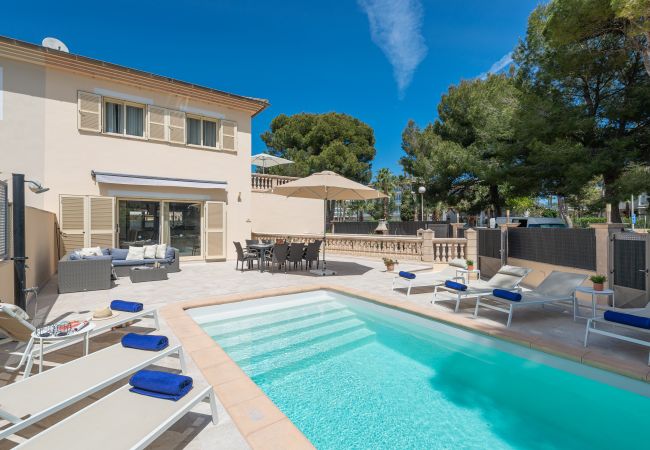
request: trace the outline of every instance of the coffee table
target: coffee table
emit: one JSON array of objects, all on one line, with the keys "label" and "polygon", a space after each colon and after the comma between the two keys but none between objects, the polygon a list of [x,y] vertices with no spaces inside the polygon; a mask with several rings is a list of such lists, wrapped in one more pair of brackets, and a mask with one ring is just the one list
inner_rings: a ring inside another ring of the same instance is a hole
[{"label": "coffee table", "polygon": [[134,268],[130,269],[129,276],[132,283],[167,280],[168,279],[167,272],[167,267],[162,266],[158,268],[152,267],[146,267]]}]

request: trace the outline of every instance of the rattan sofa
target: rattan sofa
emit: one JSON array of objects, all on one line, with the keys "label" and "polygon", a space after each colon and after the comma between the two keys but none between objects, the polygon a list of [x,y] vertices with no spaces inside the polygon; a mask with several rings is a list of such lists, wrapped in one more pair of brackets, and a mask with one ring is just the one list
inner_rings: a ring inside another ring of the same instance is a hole
[{"label": "rattan sofa", "polygon": [[118,277],[128,276],[133,267],[151,266],[158,262],[160,262],[166,266],[168,273],[176,272],[180,272],[179,253],[178,249],[173,248],[174,257],[171,261],[159,260],[152,260],[134,261],[127,265],[114,265],[111,255],[102,256],[85,259],[70,259],[70,252],[64,256],[58,263],[58,277],[59,293],[63,293],[110,289],[112,286],[112,281],[111,277],[113,272]]}]

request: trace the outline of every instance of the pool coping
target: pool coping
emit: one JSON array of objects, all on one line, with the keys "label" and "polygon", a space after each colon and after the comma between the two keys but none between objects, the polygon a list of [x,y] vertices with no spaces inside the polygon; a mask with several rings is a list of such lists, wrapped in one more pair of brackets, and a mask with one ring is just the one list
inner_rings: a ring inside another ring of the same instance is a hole
[{"label": "pool coping", "polygon": [[346,287],[323,284],[311,284],[220,296],[174,303],[160,309],[160,313],[208,382],[213,388],[231,418],[250,446],[255,450],[276,449],[313,449],[313,445],[301,432],[208,334],[185,312],[189,309],[220,304],[233,303],[260,298],[324,290],[350,295],[377,304],[499,339],[646,382],[650,382],[650,367],[643,369],[626,363],[592,348],[579,348],[541,337],[530,336],[510,329],[491,326],[456,314],[439,311],[412,303],[400,302],[369,292]]}]

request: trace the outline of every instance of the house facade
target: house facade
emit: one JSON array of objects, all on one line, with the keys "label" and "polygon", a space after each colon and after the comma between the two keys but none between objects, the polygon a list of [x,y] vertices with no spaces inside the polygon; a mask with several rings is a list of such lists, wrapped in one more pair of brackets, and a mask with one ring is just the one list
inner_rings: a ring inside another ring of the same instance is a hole
[{"label": "house facade", "polygon": [[87,246],[122,247],[152,243],[167,243],[179,249],[183,259],[219,260],[234,257],[232,246],[225,243],[249,238],[251,230],[251,123],[254,116],[268,106],[268,101],[223,92],[48,48],[0,37],[0,179],[9,179],[11,173],[24,173],[27,179],[37,180],[50,190],[38,195],[26,189],[26,205],[56,213],[65,251]]}]

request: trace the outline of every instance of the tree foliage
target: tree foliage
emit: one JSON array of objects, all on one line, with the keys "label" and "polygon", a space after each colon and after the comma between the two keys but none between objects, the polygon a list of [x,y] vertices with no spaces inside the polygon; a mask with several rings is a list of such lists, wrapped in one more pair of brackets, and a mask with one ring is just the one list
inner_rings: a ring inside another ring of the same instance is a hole
[{"label": "tree foliage", "polygon": [[[410,121],[403,132],[404,157],[400,160],[406,172],[426,184],[428,197],[433,201],[443,201],[470,213],[490,208],[499,216],[504,206],[517,204],[517,199],[556,195],[566,218],[566,204],[590,197],[584,188],[597,180],[604,196],[599,202],[616,204],[632,191],[649,189],[648,168],[650,161],[650,77],[644,66],[644,51],[648,44],[648,0],[552,0],[538,6],[530,16],[525,40],[519,43],[514,53],[516,68],[508,75],[489,76],[486,80],[461,81],[443,96],[438,107],[438,119],[423,128]],[[618,209],[613,208],[614,220],[619,220]]]},{"label": "tree foliage", "polygon": [[375,154],[375,141],[373,128],[350,115],[332,112],[323,114],[302,113],[289,116],[281,114],[273,119],[269,130],[260,135],[271,154],[291,160],[295,163],[271,168],[270,173],[291,176],[303,177],[319,171],[330,170],[361,183],[369,183],[371,179],[371,164]]},{"label": "tree foliage", "polygon": [[476,212],[491,206],[499,215],[510,190],[506,177],[507,167],[503,163],[513,140],[513,117],[518,108],[518,92],[511,78],[501,75],[489,77],[485,80],[462,81],[458,86],[452,86],[442,98],[438,108],[438,119],[421,130],[413,121],[409,122],[403,133],[403,148],[405,155],[400,161],[406,172],[427,185],[427,196],[430,201],[457,205],[470,212]]}]

